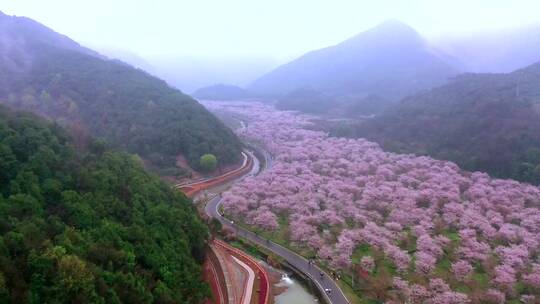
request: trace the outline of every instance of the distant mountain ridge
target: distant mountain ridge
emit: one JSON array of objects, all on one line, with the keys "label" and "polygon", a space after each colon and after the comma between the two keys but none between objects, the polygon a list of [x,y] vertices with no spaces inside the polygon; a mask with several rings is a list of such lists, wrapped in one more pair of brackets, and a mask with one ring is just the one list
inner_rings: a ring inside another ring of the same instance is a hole
[{"label": "distant mountain ridge", "polygon": [[254,97],[251,93],[238,86],[233,85],[221,84],[214,85],[200,88],[191,94],[192,96],[199,99],[208,100],[239,100]]},{"label": "distant mountain ridge", "polygon": [[241,144],[237,137],[221,122],[193,99],[168,85],[163,81],[117,60],[109,60],[95,52],[81,46],[72,40],[30,19],[22,17],[13,17],[2,14],[0,18],[0,102],[18,108],[32,111],[50,118],[64,125],[69,125],[80,133],[104,138],[115,147],[136,153],[160,168],[173,168],[180,153],[187,158],[192,167],[197,168],[199,156],[208,153],[215,154],[221,164],[230,164],[239,160]]},{"label": "distant mountain ridge", "polygon": [[154,73],[162,79],[166,80],[171,85],[183,91],[191,94],[198,89],[206,86],[210,86],[214,84],[223,83],[237,85],[242,87],[250,83],[256,78],[272,69],[277,65],[271,57],[242,55],[217,57],[206,56],[202,54],[198,55],[162,54],[164,55],[147,56],[146,60],[152,65]]},{"label": "distant mountain ridge", "polygon": [[396,100],[415,92],[442,84],[451,76],[458,72],[444,58],[448,56],[431,48],[423,38],[413,29],[399,21],[391,20],[342,42],[334,46],[310,52],[293,61],[279,67],[271,72],[264,75],[251,84],[248,89],[254,92],[275,95],[282,95],[297,89],[305,88],[318,90],[326,93],[353,94],[375,94],[390,99]]},{"label": "distant mountain ridge", "polygon": [[540,24],[513,29],[510,29],[488,32],[466,35],[468,36],[447,37],[438,42],[445,51],[460,59],[464,69],[471,72],[508,73],[523,68],[536,62],[540,61]]}]

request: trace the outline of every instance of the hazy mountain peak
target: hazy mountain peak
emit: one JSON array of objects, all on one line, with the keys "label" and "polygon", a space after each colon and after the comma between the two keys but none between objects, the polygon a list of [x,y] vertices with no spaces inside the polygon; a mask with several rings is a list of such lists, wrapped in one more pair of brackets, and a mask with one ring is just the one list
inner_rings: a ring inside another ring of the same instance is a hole
[{"label": "hazy mountain peak", "polygon": [[336,45],[308,53],[296,60],[282,66],[256,80],[248,89],[255,92],[267,94],[284,94],[303,87],[312,88],[323,92],[335,94],[376,94],[391,100],[395,100],[412,93],[444,83],[448,77],[457,73],[444,58],[444,54],[435,53],[421,35],[408,25],[396,20],[389,20],[369,30],[360,33]]},{"label": "hazy mountain peak", "polygon": [[370,45],[379,47],[404,48],[415,48],[428,46],[427,44],[422,36],[414,29],[408,25],[396,19],[390,19],[366,31],[364,31],[356,35],[341,43],[340,45],[355,47],[353,46],[361,47],[365,47],[366,45]]},{"label": "hazy mountain peak", "polygon": [[401,32],[410,32],[415,34],[418,35],[418,34],[415,29],[412,28],[412,27],[405,23],[397,19],[389,19],[385,21],[372,28],[372,30],[380,31]]},{"label": "hazy mountain peak", "polygon": [[36,21],[26,17],[14,16],[7,15],[0,12],[0,54],[7,52],[19,52],[31,44],[33,48],[43,45],[47,45],[56,47],[62,49],[77,51],[89,55],[102,58],[98,53],[82,46],[80,44],[66,36],[61,34],[42,24]]}]

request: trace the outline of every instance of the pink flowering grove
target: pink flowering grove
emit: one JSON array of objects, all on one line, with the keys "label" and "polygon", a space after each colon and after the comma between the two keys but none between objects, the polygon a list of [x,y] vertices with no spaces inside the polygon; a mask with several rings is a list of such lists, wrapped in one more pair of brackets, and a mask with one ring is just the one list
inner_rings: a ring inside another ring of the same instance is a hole
[{"label": "pink flowering grove", "polygon": [[383,284],[370,278],[387,272],[388,279],[382,292],[388,304],[405,299],[410,303],[503,303],[510,301],[538,303],[540,299],[540,265],[538,259],[540,239],[540,187],[509,180],[494,179],[482,172],[465,172],[453,163],[429,158],[385,152],[375,143],[360,139],[336,138],[312,129],[311,117],[277,110],[268,105],[257,103],[216,103],[207,104],[211,109],[228,111],[245,120],[247,126],[237,132],[247,141],[258,145],[273,154],[274,160],[270,168],[258,175],[244,179],[224,194],[223,206],[226,216],[242,221],[257,231],[269,233],[276,238],[282,238],[294,250],[316,257],[321,264],[352,277],[358,268],[369,271],[368,278],[361,282],[367,290],[377,290],[368,284]]}]

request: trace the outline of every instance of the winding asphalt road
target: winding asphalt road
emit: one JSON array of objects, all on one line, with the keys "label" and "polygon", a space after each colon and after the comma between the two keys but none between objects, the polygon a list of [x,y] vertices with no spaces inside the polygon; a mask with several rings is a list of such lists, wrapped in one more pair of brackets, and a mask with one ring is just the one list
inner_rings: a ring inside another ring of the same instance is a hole
[{"label": "winding asphalt road", "polygon": [[[341,290],[331,277],[315,265],[310,265],[306,259],[288,249],[268,240],[264,239],[252,232],[238,226],[221,215],[219,210],[222,200],[221,195],[218,195],[209,201],[205,207],[206,214],[219,220],[224,227],[232,228],[239,236],[243,237],[260,246],[280,256],[284,259],[291,265],[305,274],[314,282],[325,297],[328,303],[333,304],[345,304],[349,303]],[[266,159],[264,169],[268,168],[271,164],[272,160],[270,155],[265,150],[260,150]],[[254,169],[246,175],[257,174],[259,170]],[[324,290],[332,290],[329,293]]]}]

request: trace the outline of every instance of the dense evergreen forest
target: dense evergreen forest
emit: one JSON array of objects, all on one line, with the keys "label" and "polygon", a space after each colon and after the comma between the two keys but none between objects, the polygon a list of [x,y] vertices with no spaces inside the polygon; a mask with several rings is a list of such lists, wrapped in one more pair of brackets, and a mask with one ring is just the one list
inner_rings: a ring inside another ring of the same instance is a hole
[{"label": "dense evergreen forest", "polygon": [[0,87],[0,102],[22,109],[33,111],[54,119],[62,124],[74,126],[80,131],[78,139],[87,134],[105,139],[115,147],[137,154],[161,169],[174,168],[177,156],[182,154],[193,168],[198,169],[200,156],[209,153],[216,155],[220,164],[229,164],[239,161],[241,144],[234,134],[192,98],[169,86],[165,82],[142,71],[116,60],[108,60],[92,51],[79,46],[68,38],[57,33],[30,19],[6,16],[0,13]]},{"label": "dense evergreen forest", "polygon": [[462,168],[473,171],[477,170],[487,172],[494,176],[540,184],[540,92],[538,84],[540,83],[540,63],[508,74],[465,74],[458,77],[448,84],[407,98],[378,117],[355,126],[346,126],[334,130],[333,134],[357,137],[365,137],[381,144],[385,149],[401,153],[415,153],[453,161],[459,164]]},{"label": "dense evergreen forest", "polygon": [[197,303],[209,294],[209,288],[202,282],[200,267],[207,231],[187,198],[171,189],[157,178],[145,172],[138,157],[124,153],[107,151],[101,142],[95,141],[87,145],[87,151],[76,150],[70,137],[63,129],[34,115],[0,107],[0,303]]}]

